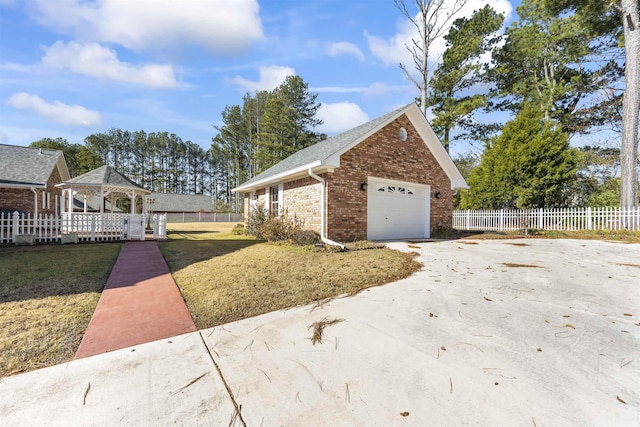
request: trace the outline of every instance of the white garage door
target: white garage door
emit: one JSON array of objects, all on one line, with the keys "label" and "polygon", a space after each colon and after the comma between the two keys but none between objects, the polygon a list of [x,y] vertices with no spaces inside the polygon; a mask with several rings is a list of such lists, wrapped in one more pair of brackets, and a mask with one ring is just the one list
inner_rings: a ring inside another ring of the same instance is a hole
[{"label": "white garage door", "polygon": [[369,240],[379,240],[429,237],[429,187],[423,185],[384,180],[376,181],[370,178],[368,184],[368,201],[367,205],[368,213],[368,222],[367,232]]}]

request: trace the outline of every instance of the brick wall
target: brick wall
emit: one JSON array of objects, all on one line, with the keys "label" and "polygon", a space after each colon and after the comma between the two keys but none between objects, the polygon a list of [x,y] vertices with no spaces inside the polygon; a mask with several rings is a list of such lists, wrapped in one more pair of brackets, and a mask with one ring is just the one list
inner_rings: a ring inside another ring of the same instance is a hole
[{"label": "brick wall", "polygon": [[[453,194],[450,181],[407,117],[404,115],[342,155],[340,161],[341,166],[332,173],[327,173],[320,175],[327,180],[327,237],[337,241],[345,241],[362,240],[367,238],[367,192],[360,190],[360,184],[370,176],[427,185],[430,185],[430,229],[451,228],[452,220]],[[284,183],[283,205],[289,215],[293,215],[305,221],[305,227],[320,232],[320,182],[310,177]],[[259,200],[265,207],[269,207],[269,193],[258,189]],[[401,126],[407,130],[407,140],[402,142],[398,136]],[[245,197],[245,212],[249,211],[250,192]],[[435,199],[435,192],[440,192],[441,198]]]},{"label": "brick wall", "polygon": [[[370,176],[429,185],[431,186],[431,209],[430,224],[431,230],[438,228],[451,228],[453,199],[450,181],[407,117],[403,115],[341,156],[340,165],[333,174],[327,174],[328,189],[327,200],[328,206],[327,233],[329,238],[339,241],[367,239],[367,192],[360,190],[360,184]],[[403,142],[398,136],[401,126],[407,130],[407,140]],[[442,195],[438,200],[434,196],[437,191]]]},{"label": "brick wall", "polygon": [[304,222],[304,227],[308,229],[320,232],[321,218],[320,220],[321,183],[310,176],[297,180],[288,182],[284,184],[284,207],[288,215]]},{"label": "brick wall", "polygon": [[[29,189],[0,188],[0,208],[7,209],[17,209],[34,215],[34,193]],[[59,200],[62,194],[61,190],[54,186],[62,181],[57,166],[47,181],[46,189],[36,188],[37,194],[38,213],[47,215],[52,214],[56,214],[56,194]],[[49,209],[46,205],[46,193],[49,193]],[[42,193],[45,193],[45,204],[43,204]]]}]

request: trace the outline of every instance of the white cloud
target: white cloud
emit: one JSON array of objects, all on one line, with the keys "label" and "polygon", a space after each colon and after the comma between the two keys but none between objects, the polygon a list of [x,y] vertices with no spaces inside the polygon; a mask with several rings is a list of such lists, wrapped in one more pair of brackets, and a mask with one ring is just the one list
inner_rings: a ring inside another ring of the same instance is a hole
[{"label": "white cloud", "polygon": [[408,86],[389,85],[385,83],[375,82],[366,87],[331,86],[310,88],[311,92],[326,93],[361,93],[367,96],[380,96],[385,95],[391,92],[406,90]]},{"label": "white cloud", "polygon": [[247,47],[254,42],[263,38],[263,32],[257,0],[209,1],[159,0],[28,0],[32,5],[29,9],[41,24],[84,40],[117,43],[129,49],[139,50],[154,47],[176,46],[184,43],[201,45],[214,52],[234,53]]},{"label": "white cloud", "polygon": [[9,97],[6,104],[17,109],[28,109],[32,110],[39,115],[49,120],[60,124],[67,125],[95,126],[102,124],[102,119],[99,113],[95,111],[89,110],[79,105],[68,105],[56,100],[52,103],[48,103],[37,95],[25,93],[17,93]]},{"label": "white cloud", "polygon": [[368,115],[356,104],[349,102],[340,102],[336,103],[322,103],[316,114],[316,118],[323,120],[323,124],[317,128],[320,131],[332,135],[346,131],[352,128],[369,121]]},{"label": "white cloud", "polygon": [[[368,42],[368,46],[373,55],[382,61],[385,65],[396,65],[403,63],[413,70],[413,61],[411,55],[406,48],[407,45],[412,47],[412,39],[417,37],[416,29],[409,21],[405,19],[398,24],[398,33],[387,39],[365,33]],[[461,10],[457,13],[453,19],[449,21],[449,26],[457,18],[472,16],[473,12],[480,9],[488,4],[498,13],[503,13],[505,16],[505,20],[508,20],[512,12],[513,8],[509,0],[469,0]],[[443,53],[446,48],[444,39],[440,37],[434,41],[430,48],[429,58],[431,63],[434,58],[439,58]],[[444,30],[444,34],[448,33],[448,28]]]},{"label": "white cloud", "polygon": [[242,77],[238,76],[231,79],[231,82],[236,85],[247,91],[252,92],[259,90],[272,90],[274,89],[284,82],[287,76],[295,75],[294,69],[289,67],[272,65],[273,66],[263,66],[259,68],[259,81],[251,81]]},{"label": "white cloud", "polygon": [[336,56],[342,54],[347,54],[355,56],[362,63],[365,59],[364,55],[360,49],[354,44],[347,42],[337,42],[327,46],[326,53],[331,56]]},{"label": "white cloud", "polygon": [[96,43],[83,44],[75,42],[66,43],[59,41],[47,49],[41,63],[48,67],[66,69],[76,73],[100,79],[128,82],[152,87],[167,88],[176,87],[178,84],[175,78],[172,65],[158,65],[154,64],[137,66],[124,62],[120,62],[116,52],[107,48],[103,47]]}]

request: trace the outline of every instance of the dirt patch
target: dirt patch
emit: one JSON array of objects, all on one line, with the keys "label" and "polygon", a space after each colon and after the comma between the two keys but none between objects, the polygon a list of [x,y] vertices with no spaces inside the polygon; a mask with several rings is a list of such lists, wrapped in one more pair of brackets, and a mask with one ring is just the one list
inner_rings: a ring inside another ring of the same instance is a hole
[{"label": "dirt patch", "polygon": [[615,264],[617,265],[631,267],[636,268],[640,268],[640,265],[636,264],[620,263]]},{"label": "dirt patch", "polygon": [[503,265],[507,267],[514,268],[542,268],[542,267],[535,265],[523,264],[513,263],[507,262],[509,263],[500,263]]}]

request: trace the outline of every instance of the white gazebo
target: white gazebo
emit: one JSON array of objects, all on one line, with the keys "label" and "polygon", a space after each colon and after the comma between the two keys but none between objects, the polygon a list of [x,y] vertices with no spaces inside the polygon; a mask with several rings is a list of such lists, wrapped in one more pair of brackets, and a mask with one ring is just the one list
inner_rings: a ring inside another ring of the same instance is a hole
[{"label": "white gazebo", "polygon": [[[65,224],[65,231],[75,233],[91,233],[92,239],[96,236],[109,235],[120,233],[124,239],[144,239],[147,210],[147,197],[151,192],[138,185],[109,166],[103,166],[94,170],[56,185],[63,190],[62,216]],[[130,213],[115,213],[114,208],[118,199],[127,198],[130,203]],[[88,200],[92,198],[97,198],[98,202],[97,212],[88,213]],[[79,196],[83,202],[83,212],[74,212],[74,198]],[[137,202],[140,198],[142,202],[142,212],[136,212]],[[107,212],[105,200],[109,201],[109,212]]]}]

